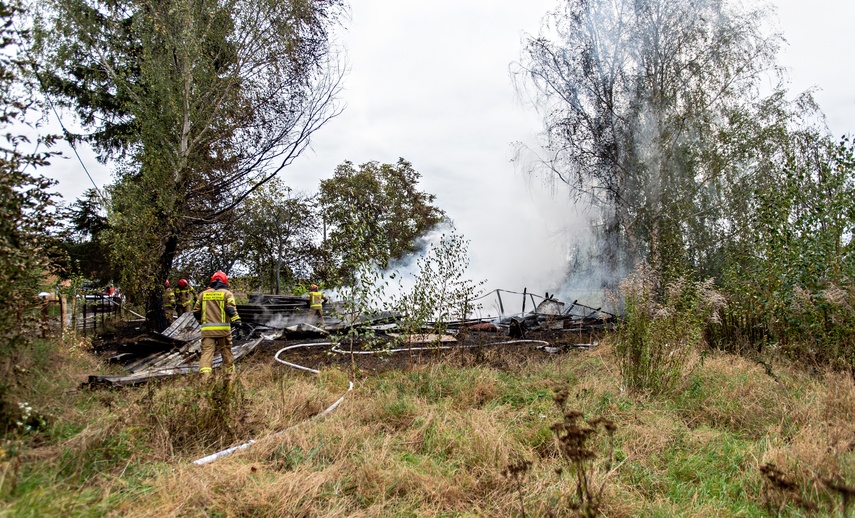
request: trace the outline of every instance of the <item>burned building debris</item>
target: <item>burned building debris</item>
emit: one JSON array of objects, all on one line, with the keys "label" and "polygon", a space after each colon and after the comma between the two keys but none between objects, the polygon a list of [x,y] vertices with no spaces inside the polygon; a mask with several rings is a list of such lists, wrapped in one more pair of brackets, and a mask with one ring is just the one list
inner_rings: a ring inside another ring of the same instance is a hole
[{"label": "burned building debris", "polygon": [[[427,322],[422,329],[423,336],[432,336],[431,342],[460,343],[470,335],[497,337],[479,339],[481,343],[503,339],[554,338],[549,344],[537,347],[552,354],[572,348],[583,349],[597,346],[597,341],[580,342],[588,336],[611,329],[617,322],[617,316],[602,309],[585,305],[576,300],[569,304],[557,299],[553,295],[537,296],[525,291],[520,294],[503,290],[494,290],[494,295],[501,315],[445,322]],[[264,340],[285,340],[328,339],[357,328],[394,340],[400,340],[399,316],[386,310],[365,314],[347,314],[342,305],[333,302],[325,304],[326,322],[322,327],[308,323],[306,299],[301,297],[272,295],[252,295],[248,302],[237,306],[242,322],[233,328],[234,344],[232,351],[237,362],[254,352]],[[198,372],[200,344],[200,326],[191,313],[185,313],[161,333],[146,333],[131,341],[113,346],[109,360],[121,364],[127,375],[94,375],[89,377],[88,384],[115,387],[140,384],[152,380]],[[508,294],[523,295],[522,311],[506,315],[506,303],[510,302]],[[438,329],[443,330],[449,340],[434,337]],[[220,366],[222,359],[218,353],[214,360],[214,367]],[[561,335],[575,338],[578,334],[579,340],[561,339]],[[527,299],[533,309],[525,311]]]},{"label": "burned building debris", "polygon": [[[115,354],[108,360],[122,364],[128,375],[90,375],[87,383],[91,386],[110,386],[117,387],[141,384],[148,381],[198,372],[201,340],[201,328],[192,313],[185,313],[174,321],[163,333],[147,333],[138,339],[116,348]],[[252,328],[247,329],[242,326],[234,330],[235,338],[232,352],[236,362],[254,351],[264,337],[254,332]],[[218,367],[222,362],[221,354],[215,354],[214,367]]]}]

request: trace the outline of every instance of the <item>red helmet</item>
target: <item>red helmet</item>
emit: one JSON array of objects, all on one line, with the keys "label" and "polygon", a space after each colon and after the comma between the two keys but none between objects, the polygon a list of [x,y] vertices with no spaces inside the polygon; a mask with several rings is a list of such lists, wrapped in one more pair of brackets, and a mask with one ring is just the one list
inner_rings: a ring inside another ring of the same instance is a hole
[{"label": "red helmet", "polygon": [[217,281],[218,280],[224,283],[224,284],[228,284],[228,279],[227,275],[223,272],[218,270],[218,271],[213,274],[211,278],[211,282]]},{"label": "red helmet", "polygon": [[168,279],[166,281],[165,279],[164,285],[165,287],[169,287],[170,285],[170,283]]},{"label": "red helmet", "polygon": [[312,285],[311,288],[312,291],[316,291],[318,290],[318,286],[316,285]]},{"label": "red helmet", "polygon": [[178,286],[182,288],[184,288],[188,286],[188,281],[182,278],[178,282]]}]

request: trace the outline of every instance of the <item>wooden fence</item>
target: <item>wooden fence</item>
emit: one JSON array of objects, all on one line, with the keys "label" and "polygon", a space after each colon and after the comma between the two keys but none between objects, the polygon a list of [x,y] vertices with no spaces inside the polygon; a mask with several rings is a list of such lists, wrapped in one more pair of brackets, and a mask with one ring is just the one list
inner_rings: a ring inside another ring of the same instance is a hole
[{"label": "wooden fence", "polygon": [[[79,293],[72,298],[62,294],[55,298],[48,298],[43,301],[41,309],[41,333],[44,338],[50,329],[58,324],[61,330],[72,329],[83,333],[94,332],[110,323],[122,318],[124,313],[137,314],[124,307],[124,298],[118,295],[88,294]],[[59,307],[59,315],[57,316],[55,311],[50,309]]]}]

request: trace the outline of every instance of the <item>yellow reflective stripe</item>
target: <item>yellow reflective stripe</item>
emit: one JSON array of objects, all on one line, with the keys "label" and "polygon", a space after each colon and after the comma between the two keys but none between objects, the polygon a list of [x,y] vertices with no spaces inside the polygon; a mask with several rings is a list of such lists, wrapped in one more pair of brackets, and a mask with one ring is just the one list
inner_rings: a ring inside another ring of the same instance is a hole
[{"label": "yellow reflective stripe", "polygon": [[[214,290],[205,290],[200,296],[202,311],[202,327],[205,329],[218,330],[231,329],[228,325],[223,326],[223,323],[227,322],[226,317],[225,304],[226,300],[225,296],[225,292]],[[214,327],[210,324],[206,325],[207,319],[208,321],[206,314],[208,301],[214,301],[219,307],[220,311],[219,322],[213,323],[213,325],[217,325],[221,327]],[[234,299],[231,295],[227,300],[234,303]]]},{"label": "yellow reflective stripe", "polygon": [[201,326],[202,330],[230,330],[231,328],[230,324],[226,323],[225,324],[221,323],[206,323]]},{"label": "yellow reflective stripe", "polygon": [[235,316],[231,317],[231,322],[235,322],[235,321],[239,320],[240,317],[236,314]]},{"label": "yellow reflective stripe", "polygon": [[208,367],[202,367],[199,372],[202,373],[208,373],[212,372],[212,368]]}]

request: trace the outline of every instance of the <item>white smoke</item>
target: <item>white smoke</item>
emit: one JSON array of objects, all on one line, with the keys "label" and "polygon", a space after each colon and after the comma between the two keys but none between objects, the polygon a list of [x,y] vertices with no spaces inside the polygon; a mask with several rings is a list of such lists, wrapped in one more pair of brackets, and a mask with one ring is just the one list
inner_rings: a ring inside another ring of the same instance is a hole
[{"label": "white smoke", "polygon": [[288,314],[280,314],[273,314],[272,317],[263,324],[274,329],[281,329],[306,322],[306,313]]}]

